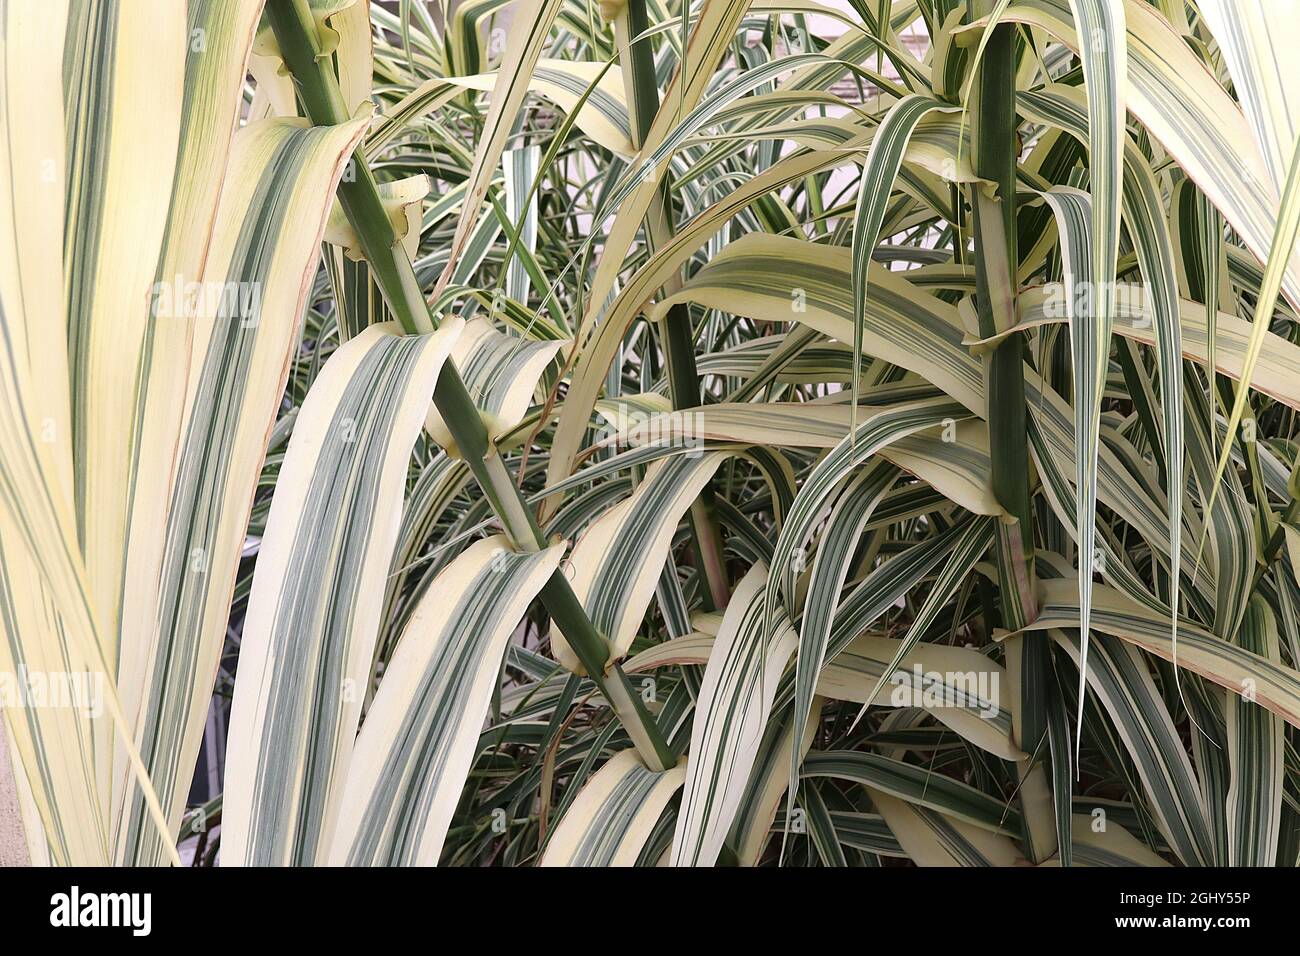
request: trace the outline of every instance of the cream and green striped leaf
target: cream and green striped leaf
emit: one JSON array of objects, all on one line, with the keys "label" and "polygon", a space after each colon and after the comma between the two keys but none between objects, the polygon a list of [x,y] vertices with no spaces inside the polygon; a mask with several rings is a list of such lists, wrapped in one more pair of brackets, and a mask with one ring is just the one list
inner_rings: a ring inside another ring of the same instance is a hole
[{"label": "cream and green striped leaf", "polygon": [[764,617],[770,626],[775,626],[779,604],[784,600],[788,608],[793,602],[796,551],[805,547],[814,529],[824,517],[831,497],[853,471],[878,450],[899,439],[927,427],[964,416],[965,410],[954,401],[942,398],[906,404],[869,413],[857,428],[837,444],[807,475],[780,530],[771,564],[772,571],[765,581]]},{"label": "cream and green striped leaf", "polygon": [[[38,19],[28,12],[5,29],[5,63],[18,49],[49,57],[53,73],[36,84],[5,85],[39,110],[38,87],[52,102],[44,121],[67,131],[29,121],[6,136],[17,179],[42,184],[6,210],[23,255],[6,261],[2,306],[11,340],[40,362],[29,372],[41,391],[6,404],[46,436],[33,446],[49,457],[43,475],[28,471],[22,525],[6,523],[5,544],[11,555],[23,525],[33,528],[51,491],[67,505],[67,524],[48,526],[5,630],[10,648],[26,659],[48,633],[75,644],[92,630],[112,665],[103,668],[81,650],[60,652],[65,663],[102,671],[111,718],[80,731],[51,725],[18,743],[52,855],[59,862],[155,862],[176,857],[172,837],[189,784],[228,613],[230,589],[261,456],[278,401],[332,189],[363,124],[314,131],[282,122],[251,125],[232,137],[259,4],[234,1],[185,6],[167,3],[47,5]],[[233,469],[237,492],[219,511],[236,541],[231,551],[205,538],[189,545],[175,530],[202,525],[193,503],[209,492],[182,483],[189,450],[209,442],[214,424],[238,437],[242,466],[214,453],[202,476],[221,486]],[[274,355],[235,378],[218,406],[201,389],[204,346],[214,328]],[[80,828],[97,828],[91,844],[64,828],[57,804],[76,800],[69,770],[81,760],[94,761],[98,809],[83,807]],[[213,615],[205,626],[175,626],[174,608],[195,599]],[[63,37],[69,72],[58,75],[61,58],[37,36]],[[49,746],[66,751],[57,773],[37,768]],[[46,293],[66,286],[70,324],[49,322],[66,304]],[[75,508],[94,500],[94,516],[77,523]],[[12,615],[36,612],[44,623],[25,627]],[[51,563],[51,546],[71,557],[72,564]],[[39,149],[40,167],[25,166],[30,145]],[[49,210],[40,228],[28,213],[44,205]],[[9,99],[8,121],[28,115]],[[23,301],[32,331],[18,331]],[[105,598],[88,619],[91,594]],[[21,275],[21,299],[9,281]],[[115,745],[114,724],[128,737]]]},{"label": "cream and green striped leaf", "polygon": [[652,831],[670,800],[682,786],[686,768],[681,765],[660,773],[647,769],[633,749],[616,754],[585,784],[549,839],[539,865],[547,867],[628,867],[636,863]]},{"label": "cream and green striped leaf", "polygon": [[529,264],[537,271],[534,258],[537,249],[538,205],[536,183],[542,158],[541,146],[528,146],[514,149],[506,149],[502,155],[505,184],[505,211],[515,238],[510,247],[515,256],[508,261],[505,285],[506,296],[518,302],[527,303],[531,281]]},{"label": "cream and green striped leaf", "polygon": [[[896,668],[901,666],[907,653],[914,648],[942,610],[947,606],[975,565],[994,543],[994,531],[991,521],[973,521],[957,541],[951,554],[935,581],[923,604],[917,611],[907,633],[884,670],[884,680],[894,678]],[[858,716],[859,721],[874,700],[874,696],[880,689],[879,685],[864,702]]]},{"label": "cream and green striped leaf", "polygon": [[[908,143],[919,122],[926,117],[941,112],[960,112],[957,108],[924,96],[910,95],[898,101],[888,112],[872,138],[859,181],[852,245],[853,307],[853,355],[860,356],[863,351],[863,323],[867,305],[871,257],[878,241],[881,226]],[[860,366],[856,361],[853,366],[852,391],[855,402],[860,390]]]},{"label": "cream and green striped leaf", "polygon": [[397,536],[407,461],[439,372],[461,327],[449,321],[435,334],[401,337],[393,325],[372,326],[337,350],[317,378],[298,417],[279,477],[253,583],[241,647],[240,677],[231,718],[223,824],[223,859],[228,865],[325,862],[339,812],[382,611],[383,583]]},{"label": "cream and green striped leaf", "polygon": [[560,7],[562,0],[517,0],[513,13],[515,28],[511,30],[509,40],[492,89],[492,104],[479,142],[456,229],[449,247],[447,263],[436,284],[431,298],[436,299],[451,281],[478,218],[493,178],[497,173],[501,155],[518,113],[528,93],[532,75]]},{"label": "cream and green striped leaf", "polygon": [[[1228,859],[1222,862],[1230,866],[1272,867],[1278,863],[1279,830],[1283,820],[1285,724],[1281,718],[1253,701],[1254,683],[1249,677],[1242,687],[1226,694],[1226,713],[1228,752],[1231,780],[1226,799]],[[1281,661],[1278,631],[1272,610],[1261,596],[1256,595],[1251,600],[1237,637],[1242,649],[1275,663]]]},{"label": "cream and green striped leaf", "polygon": [[1218,421],[1212,418],[1212,403],[1200,378],[1189,369],[1185,402],[1187,452],[1205,515],[1198,550],[1198,558],[1215,574],[1215,585],[1212,615],[1208,617],[1213,632],[1229,640],[1237,632],[1249,602],[1260,550],[1250,508],[1236,469],[1216,475],[1213,437]]},{"label": "cream and green striped leaf", "polygon": [[[1296,240],[1300,233],[1300,135],[1292,145],[1289,170],[1282,193],[1281,203],[1255,308],[1250,337],[1242,362],[1242,379],[1249,383],[1268,335],[1275,303],[1282,286],[1286,265],[1296,247]],[[1216,468],[1216,479],[1227,469],[1233,443],[1249,400],[1249,388],[1238,388],[1228,419],[1227,432],[1229,440],[1224,443]],[[1216,495],[1212,492],[1209,507],[1213,507]],[[1213,491],[1217,492],[1217,479]]]},{"label": "cream and green striped leaf", "polygon": [[396,640],[432,576],[442,564],[454,556],[455,541],[441,541],[442,547],[431,552],[425,551],[438,537],[438,525],[472,478],[467,463],[441,453],[426,465],[408,492],[399,534],[392,560],[386,589],[383,619],[386,630],[377,649],[381,654],[388,650],[387,643]]},{"label": "cream and green striped leaf", "polygon": [[[1139,650],[1109,635],[1095,635],[1093,665],[1086,677],[1113,722],[1138,771],[1154,814],[1175,853],[1187,865],[1204,865],[1212,862],[1212,838],[1201,789],[1169,712]],[[1082,661],[1077,632],[1052,631],[1052,635],[1078,665]]]},{"label": "cream and green striped leaf", "polygon": [[933,772],[924,767],[880,754],[855,751],[814,751],[804,760],[803,775],[808,778],[830,777],[855,783],[919,807],[923,807],[987,832],[1013,838],[1019,838],[1021,823],[1018,812],[995,797],[967,784]]},{"label": "cream and green striped leaf", "polygon": [[[242,522],[256,477],[261,444],[275,410],[304,297],[304,276],[314,270],[326,199],[365,125],[363,119],[333,130],[308,130],[300,122],[255,124],[238,133],[225,175],[228,185],[222,196],[210,242],[182,232],[179,219],[168,234],[178,242],[203,243],[205,288],[221,288],[225,294],[214,310],[208,297],[198,313],[192,340],[190,382],[163,564],[156,657],[145,661],[149,697],[145,697],[142,749],[151,756],[153,778],[165,787],[177,816],[188,785],[186,773],[197,752],[207,697],[202,675],[212,673],[225,631],[224,602],[242,543]],[[246,41],[214,45],[225,31],[241,39],[252,5],[210,4],[191,10],[190,36],[203,33],[207,44],[191,44],[187,99],[215,114],[208,129],[183,126],[182,152],[200,183],[221,175],[209,165],[216,160],[234,107]],[[369,28],[364,5],[348,16],[347,54],[365,62],[353,72],[359,104],[369,88]],[[134,829],[125,831],[125,848],[134,848]],[[226,417],[233,406],[240,409],[239,418]],[[154,344],[155,361],[167,355]],[[161,282],[170,275],[160,263]]]},{"label": "cream and green striped leaf", "polygon": [[[660,573],[668,556],[678,522],[727,455],[724,451],[677,455],[656,464],[631,496],[606,512],[578,540],[569,559],[571,585],[597,629],[610,643],[610,661],[624,657],[654,596]],[[555,623],[551,632],[552,651],[558,661],[575,674],[585,674],[585,669]]]},{"label": "cream and green striped leaf", "polygon": [[[495,441],[518,426],[527,412],[540,379],[565,343],[561,341],[538,341],[498,331],[488,319],[478,318],[469,321],[453,348],[452,358],[483,420],[490,438]],[[454,455],[456,450],[454,441],[436,406],[431,405],[425,426],[431,437]]]},{"label": "cream and green striped leaf", "polygon": [[[291,353],[296,344],[308,276],[315,273],[330,190],[364,127],[363,121],[336,128],[307,128],[302,120],[270,119],[249,125],[236,135],[229,161],[229,180],[216,215],[204,271],[204,287],[224,290],[221,296],[205,301],[194,318],[185,354],[189,368],[185,390],[172,396],[184,410],[167,498],[157,589],[127,589],[123,623],[146,637],[131,654],[123,653],[123,682],[140,699],[140,747],[172,820],[178,821],[200,743],[211,694],[205,683],[215,671],[227,629],[230,597],[243,549],[247,522],[268,437],[279,406]],[[143,836],[143,808],[133,799],[123,809],[123,853],[141,854],[139,863],[162,851]]]},{"label": "cream and green striped leaf", "polygon": [[1095,523],[1100,418],[1116,303],[1115,285],[1120,233],[1122,162],[1128,89],[1124,0],[1069,0],[1079,36],[1089,38],[1079,46],[1087,101],[1091,196],[1055,188],[1043,194],[1058,218],[1071,335],[1071,350],[1074,375],[1076,525],[1078,536],[1078,579],[1081,613],[1081,672],[1077,730],[1081,731],[1086,678],[1091,592],[1095,555]]},{"label": "cream and green striped leaf", "polygon": [[[850,309],[847,252],[795,240],[752,235],[729,246],[673,297],[724,308],[757,318],[780,321],[793,317],[832,335],[848,338]],[[871,299],[891,287],[879,313],[869,311],[864,329],[868,352],[913,369],[970,408],[983,414],[982,373],[977,359],[961,345],[957,310],[886,272],[871,287]],[[1125,472],[1107,448],[1099,447],[1098,494],[1110,508],[1115,508],[1162,552],[1169,553],[1168,505],[1147,495]],[[1065,472],[1073,470],[1075,461],[1073,429],[1068,405],[1027,371],[1028,403],[1054,458]],[[1121,298],[1128,306],[1115,330],[1148,343],[1156,342],[1150,324],[1142,321],[1146,302],[1138,291],[1127,287]],[[1181,301],[1183,353],[1195,360],[1205,361],[1203,307]],[[1268,356],[1276,358],[1277,375],[1269,377],[1267,389],[1289,403],[1300,402],[1286,383],[1298,380],[1287,371],[1296,347],[1275,336]],[[1220,331],[1233,333],[1221,342],[1216,356],[1226,374],[1240,374],[1240,337],[1233,330],[1244,323],[1220,315]],[[1034,315],[1052,314],[1051,322],[1064,318],[1059,287],[1053,287],[1035,300]],[[802,313],[792,309],[787,280],[781,281],[781,270],[799,269],[798,287],[807,293]],[[1195,552],[1182,545],[1183,567],[1195,568]]]},{"label": "cream and green striped leaf", "polygon": [[[668,170],[667,155],[658,155],[660,148],[672,133],[683,129],[680,124],[699,104],[727,47],[732,43],[737,29],[750,4],[750,0],[705,0],[676,71],[640,146],[637,176],[626,181],[627,195],[619,200],[615,219],[607,234],[588,296],[588,306],[579,329],[578,344],[582,344],[602,314],[646,213],[659,194],[659,186]],[[684,15],[682,22],[684,29],[690,17]]]},{"label": "cream and green striped leaf", "polygon": [[[615,64],[608,64],[540,58],[526,89],[552,102],[567,114],[574,114],[574,124],[596,143],[620,155],[631,155],[634,151],[628,138],[628,112],[623,96],[620,68]],[[491,73],[431,78],[411,91],[378,121],[368,136],[364,148],[369,157],[376,157],[427,118],[436,114],[466,90],[490,92],[495,88],[499,73]]]},{"label": "cream and green striped leaf", "polygon": [[673,866],[709,866],[715,864],[738,810],[763,737],[781,674],[799,639],[784,611],[778,611],[769,624],[764,609],[764,594],[768,573],[766,566],[755,564],[735,589],[710,653],[696,704],[683,792],[672,845],[671,862]]},{"label": "cream and green striped leaf", "polygon": [[1288,176],[1297,135],[1300,131],[1300,104],[1295,100],[1294,91],[1300,80],[1300,64],[1290,48],[1288,33],[1300,12],[1294,0],[1201,0],[1198,7],[1215,39],[1232,80],[1234,90],[1261,154],[1274,189],[1280,194]]},{"label": "cream and green striped leaf", "polygon": [[[616,439],[663,448],[665,455],[701,442],[755,446],[828,449],[836,447],[850,432],[853,408],[842,404],[764,402],[739,404],[721,403],[651,415],[619,430]],[[876,454],[942,491],[946,496],[973,513],[995,515],[1003,513],[991,490],[987,429],[979,421],[947,419],[934,426],[896,439],[878,449]],[[916,398],[934,397],[936,389],[923,386],[912,389],[885,388],[868,392],[858,414],[869,413]]]},{"label": "cream and green striped leaf", "polygon": [[1018,865],[1023,858],[1012,840],[1004,835],[986,830],[918,803],[912,803],[881,790],[866,787],[873,804],[894,836],[906,857],[921,867],[978,867]]},{"label": "cream and green striped leaf", "polygon": [[802,725],[792,721],[777,707],[777,716],[769,721],[745,791],[735,815],[727,841],[742,866],[757,865],[769,841],[770,833],[788,783],[788,764],[807,755],[819,727],[824,701],[815,697],[806,719]]},{"label": "cream and green striped leaf", "polygon": [[149,299],[164,246],[185,106],[187,10],[180,4],[149,2],[69,6],[63,77],[67,151],[49,160],[66,165],[63,257],[73,461],[78,465],[73,494],[77,530],[106,655],[116,656],[124,579],[123,542],[127,539],[142,384],[138,377],[153,326]]},{"label": "cream and green striped leaf", "polygon": [[471,764],[506,646],[532,600],[561,561],[561,547],[528,553],[514,553],[501,535],[476,542],[432,581],[412,615],[387,665],[348,762],[342,769],[346,777],[328,858],[332,864],[353,866],[436,865]]},{"label": "cream and green striped leaf", "polygon": [[[662,305],[686,302],[732,311],[760,321],[799,322],[843,343],[850,339],[852,310],[849,251],[788,237],[750,234],[727,245]],[[1019,323],[994,339],[982,339],[968,329],[956,309],[899,275],[883,269],[871,276],[864,334],[864,352],[914,371],[982,416],[982,371],[972,351],[988,347],[1003,336],[1068,319],[1066,294],[1061,283],[1051,282],[1021,291]],[[1300,408],[1300,347],[1271,331],[1250,379],[1253,387],[1295,408]],[[1143,286],[1126,282],[1118,286],[1114,333],[1141,344],[1158,346],[1158,332],[1151,322],[1155,304]],[[1222,311],[1217,316],[1215,363],[1218,372],[1240,381],[1250,332],[1250,324]],[[1203,305],[1182,297],[1177,301],[1182,356],[1205,366],[1208,356]]]},{"label": "cream and green striped leaf", "polygon": [[[1182,378],[1181,361],[1183,350],[1174,254],[1159,184],[1149,162],[1131,138],[1122,134],[1123,148],[1122,213],[1135,247],[1145,286],[1145,303],[1154,326],[1160,372],[1162,445],[1166,489],[1183,488]],[[1053,85],[1039,91],[1029,91],[1018,96],[1019,107],[1036,120],[1058,126],[1083,143],[1087,141],[1090,116],[1078,88]],[[1179,607],[1182,495],[1168,495],[1170,540],[1170,607]],[[1058,228],[1063,244],[1070,245],[1069,221],[1057,215]],[[1211,366],[1215,362],[1212,350],[1206,357]],[[1207,341],[1211,351],[1214,344],[1212,337]],[[1123,308],[1116,302],[1117,315]]]},{"label": "cream and green striped leaf", "polygon": [[[122,62],[142,36],[142,23],[153,11],[143,4],[130,11],[106,10],[93,21],[59,2],[37,6],[10,4],[0,10],[0,169],[8,186],[0,200],[0,327],[5,341],[0,386],[0,666],[7,682],[27,674],[70,673],[101,687],[112,714],[94,713],[88,697],[75,707],[5,706],[3,712],[26,837],[34,858],[60,864],[110,863],[114,733],[124,734],[130,756],[135,754],[115,683],[118,636],[117,593],[124,565],[120,538],[114,556],[106,540],[95,564],[100,586],[91,579],[84,512],[90,463],[86,461],[90,315],[70,328],[66,304],[103,286],[104,296],[127,304],[121,360],[146,334],[148,290],[165,219],[173,170],[166,157],[146,161],[167,184],[153,197],[147,189],[136,192],[141,209],[122,210],[100,228],[107,211],[102,180],[93,186],[88,151],[114,122],[111,78],[120,70],[119,92],[125,97],[143,81],[139,71]],[[108,531],[128,520],[130,444],[94,462],[118,486],[100,490]],[[180,114],[180,96],[164,100],[156,129],[141,131],[141,151],[169,142],[174,153]],[[95,275],[111,263],[113,234],[140,236],[144,255],[123,267],[124,275]],[[65,79],[60,68],[69,51],[100,53],[88,75]],[[119,394],[106,413],[129,433],[137,410],[132,394]],[[160,71],[175,82],[183,75],[184,51],[172,48],[160,54]],[[161,11],[160,36],[177,39],[184,27],[184,11]],[[65,84],[75,101],[71,119],[100,105],[93,125],[65,123]],[[114,155],[116,176],[132,163],[131,145],[121,145]],[[125,372],[98,367],[100,382],[112,372],[125,381],[136,369]],[[95,319],[97,337],[104,335],[104,311]],[[121,130],[138,118],[119,115]],[[68,233],[81,220],[88,233]]]},{"label": "cream and green striped leaf", "polygon": [[[866,632],[835,649],[833,658],[822,665],[816,680],[814,697],[884,707],[915,707],[926,712],[972,744],[1005,760],[1020,760],[1025,756],[1010,738],[1015,704],[1001,690],[1006,670],[974,649],[921,642],[903,654],[891,677],[885,677],[887,665],[898,656],[901,641]],[[627,673],[643,673],[663,666],[707,664],[716,636],[699,631],[652,646],[628,659],[624,666]],[[795,688],[788,669],[776,696],[777,708],[792,698]],[[889,690],[880,693],[886,683],[891,688],[903,688],[896,699]],[[816,710],[815,702],[808,719]]]},{"label": "cream and green striped leaf", "polygon": [[[799,630],[799,644],[797,649],[793,725],[802,726],[812,711],[815,692],[822,671],[835,611],[863,530],[872,513],[897,478],[896,470],[883,461],[864,467],[842,494],[828,517],[820,538],[810,573]],[[794,796],[798,786],[798,766],[803,754],[792,751],[789,766],[787,812],[793,809]]]},{"label": "cream and green striped leaf", "polygon": [[[1215,636],[1205,628],[1185,619],[1179,618],[1179,666],[1194,672],[1233,693],[1239,693],[1243,687],[1252,686],[1255,702],[1295,726],[1300,726],[1300,672]],[[1094,590],[1094,629],[1120,638],[1168,661],[1172,661],[1172,649],[1165,616],[1139,604],[1115,589],[1098,585]],[[1039,593],[1042,616],[1030,625],[1030,629],[1077,628],[1079,619],[1077,595],[1069,595],[1068,581],[1041,581]]]},{"label": "cream and green striped leaf", "polygon": [[[1003,668],[974,649],[920,642],[905,650],[901,641],[869,634],[855,638],[824,667],[817,683],[817,694],[822,697],[884,707],[919,707],[969,742],[1005,760],[1019,760],[1025,756],[1010,739],[1015,700],[1002,690],[1006,676]],[[895,699],[893,689],[903,688]]]},{"label": "cream and green striped leaf", "polygon": [[[1265,259],[1276,224],[1280,187],[1273,184],[1268,165],[1252,133],[1252,126],[1206,65],[1154,7],[1138,0],[1123,0],[1123,23],[1127,33],[1117,47],[1118,36],[1108,41],[1113,49],[1124,49],[1128,84],[1124,104],[1221,211],[1256,258]],[[1041,28],[1078,51],[1083,47],[1066,0],[1023,0],[1008,5],[1002,18]],[[1300,257],[1293,253],[1287,258],[1282,288],[1293,305],[1300,300]]]},{"label": "cream and green striped leaf", "polygon": [[866,307],[859,322],[855,318],[851,252],[847,249],[808,242],[800,239],[754,233],[729,243],[662,305],[691,302],[765,321],[801,323],[843,343],[852,342],[856,323],[862,327],[862,352],[914,371],[971,410],[983,411],[983,371],[979,362],[962,343],[965,332],[955,308],[912,286],[904,277],[874,262],[866,292]]},{"label": "cream and green striped leaf", "polygon": [[[1089,867],[1166,867],[1170,864],[1117,823],[1107,823],[1103,828],[1097,829],[1097,819],[1090,815],[1072,814],[1071,819],[1073,836],[1072,841],[1073,865]],[[1040,864],[1046,866],[1062,865],[1058,857]]]},{"label": "cream and green striped leaf", "polygon": [[[577,343],[571,382],[557,425],[547,471],[548,483],[555,484],[567,477],[575,464],[593,408],[605,383],[606,374],[622,344],[627,329],[648,300],[708,239],[718,232],[731,217],[775,189],[806,176],[849,162],[846,154],[837,150],[815,150],[794,154],[773,165],[679,228],[622,287],[602,317],[593,335]],[[788,309],[791,291],[788,287],[784,293]]]}]

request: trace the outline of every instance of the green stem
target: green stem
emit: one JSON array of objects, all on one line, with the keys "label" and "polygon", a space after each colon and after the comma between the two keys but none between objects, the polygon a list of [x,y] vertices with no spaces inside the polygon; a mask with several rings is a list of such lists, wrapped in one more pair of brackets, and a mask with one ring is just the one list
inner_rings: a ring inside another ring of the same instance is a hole
[{"label": "green stem", "polygon": [[[437,326],[416,280],[411,261],[394,232],[368,165],[359,148],[352,158],[353,174],[339,184],[338,197],[394,317],[408,334],[431,332]],[[517,549],[534,551],[547,546],[542,531],[486,431],[481,418],[454,364],[448,359],[435,386],[434,401],[460,452],[496,513],[508,538]],[[592,623],[562,571],[555,572],[541,591],[542,602],[623,724],[648,767],[661,771],[676,764],[675,755],[617,665],[607,671],[609,644]],[[336,125],[349,119],[330,58],[320,56],[319,38],[306,0],[268,0],[265,12],[309,119],[317,125]]]},{"label": "green stem", "polygon": [[[976,244],[976,305],[981,334],[988,337],[1016,324],[1018,259],[1015,228],[1016,162],[1016,27],[1010,24],[995,26],[978,68],[971,111],[972,148],[975,172],[993,186],[976,185],[973,220]],[[997,546],[1003,625],[1014,632],[1037,618],[1033,517],[1030,494],[1027,409],[1024,378],[1024,336],[1010,335],[990,354],[987,366],[987,395],[993,492],[1014,523],[1000,524]],[[1027,753],[1039,752],[1046,730],[1045,690],[1049,685],[1050,647],[1044,634],[1026,633],[1008,653],[1007,663],[1021,694],[1016,744]],[[1018,763],[1027,855],[1039,863],[1057,850],[1055,821],[1044,764],[1023,760]],[[971,6],[973,15],[988,14],[989,0]]]},{"label": "green stem", "polygon": [[[636,39],[648,31],[649,19],[645,0],[629,0],[616,18],[615,31],[621,47],[626,46],[625,87],[630,108],[631,134],[634,146],[640,148],[645,141],[659,107],[659,95],[654,70],[652,45],[649,38]],[[716,517],[715,496],[711,485],[706,485],[690,508],[691,532],[697,569],[707,586],[701,591],[707,611],[725,608],[731,598],[721,538]],[[670,308],[663,322],[662,340],[667,364],[670,397],[674,409],[694,408],[700,404],[700,391],[689,306],[680,304]],[[673,234],[673,212],[665,181],[645,223],[646,242],[652,249],[668,240]]]},{"label": "green stem", "polygon": [[[976,242],[977,312],[981,334],[988,337],[1013,326],[1016,320],[1016,236],[1014,231],[1016,144],[1015,93],[1015,26],[998,25],[986,47],[975,84],[971,121],[975,173],[993,184],[993,189],[976,186],[973,218]],[[993,493],[1015,524],[1002,527],[999,552],[1002,573],[1004,626],[1016,631],[1035,618],[1032,511],[1030,505],[1023,335],[1008,336],[989,356],[987,368],[988,410]]]},{"label": "green stem", "polygon": [[[691,531],[699,571],[708,587],[701,592],[705,600],[705,610],[718,610],[726,607],[731,597],[716,517],[715,495],[711,485],[706,484],[690,507]],[[664,341],[670,395],[675,409],[690,408],[699,405],[699,388],[689,310],[685,303],[671,306],[663,323]]]}]

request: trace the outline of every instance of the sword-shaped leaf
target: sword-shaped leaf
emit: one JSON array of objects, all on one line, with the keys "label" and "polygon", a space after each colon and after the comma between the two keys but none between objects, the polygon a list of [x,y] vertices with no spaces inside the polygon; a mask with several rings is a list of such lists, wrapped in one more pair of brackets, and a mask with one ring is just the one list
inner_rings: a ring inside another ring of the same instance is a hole
[{"label": "sword-shaped leaf", "polygon": [[585,784],[549,839],[540,866],[621,867],[634,865],[666,806],[682,785],[686,769],[680,765],[663,772],[648,770],[633,750],[624,750],[611,759]]},{"label": "sword-shaped leaf", "polygon": [[223,823],[223,859],[229,864],[324,863],[340,806],[378,630],[385,578],[398,533],[407,462],[439,372],[461,326],[452,321],[437,332],[421,336],[400,336],[395,325],[372,326],[340,348],[323,367],[301,410],[279,475],[250,596],[241,649],[240,677],[231,717]]},{"label": "sword-shaped leaf", "polygon": [[769,627],[765,626],[763,595],[768,569],[759,563],[752,568],[734,591],[710,654],[696,705],[684,789],[670,858],[673,866],[709,866],[715,864],[740,805],[759,749],[782,671],[799,638],[782,610]]},{"label": "sword-shaped leaf", "polygon": [[476,542],[433,580],[412,615],[388,664],[353,749],[329,856],[332,864],[376,866],[435,865],[472,762],[507,643],[536,594],[559,564],[562,552],[558,547],[531,553],[512,552],[502,535]]}]

